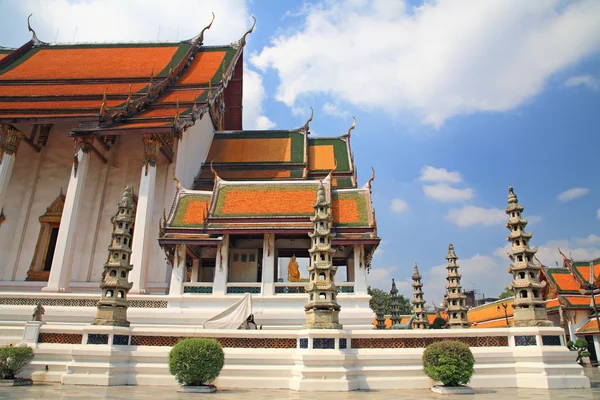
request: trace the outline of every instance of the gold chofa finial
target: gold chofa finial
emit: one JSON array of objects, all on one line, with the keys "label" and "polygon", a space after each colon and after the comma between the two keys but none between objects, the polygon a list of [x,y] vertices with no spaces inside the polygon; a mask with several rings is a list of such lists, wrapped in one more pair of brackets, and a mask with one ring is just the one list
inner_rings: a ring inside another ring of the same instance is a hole
[{"label": "gold chofa finial", "polygon": [[243,36],[241,40],[241,45],[243,48],[246,44],[246,36],[253,32],[253,30],[256,24],[256,19],[253,15],[252,17],[254,21],[252,26]]},{"label": "gold chofa finial", "polygon": [[312,107],[310,107],[311,111],[311,114],[309,118],[306,122],[304,126],[303,125],[303,129],[308,135],[309,131],[309,125],[310,123],[313,119],[314,111]]},{"label": "gold chofa finial", "polygon": [[331,179],[333,173],[337,168],[337,159],[334,158],[334,165],[333,169],[331,169],[327,176],[327,178]]},{"label": "gold chofa finial", "polygon": [[215,19],[215,15],[213,11],[212,14],[212,18],[209,24],[204,28],[202,30],[198,38],[197,43],[202,46],[204,38],[204,34],[206,30],[210,29]]},{"label": "gold chofa finial", "polygon": [[176,100],[176,112],[174,118],[173,125],[178,128],[180,116],[179,103],[179,96]]},{"label": "gold chofa finial", "polygon": [[36,45],[40,43],[39,39],[37,37],[35,30],[31,27],[30,20],[30,19],[33,14],[30,14],[27,19],[28,26],[28,30],[32,33],[32,42]]},{"label": "gold chofa finial", "polygon": [[99,115],[100,113],[100,117],[103,121],[106,117],[108,112],[107,101],[107,94],[108,88],[105,88],[103,95],[103,99],[100,110]]},{"label": "gold chofa finial", "polygon": [[352,126],[348,129],[347,133],[347,137],[350,138],[351,134],[351,131],[355,128],[356,124],[356,119],[357,118],[353,117],[353,122]]},{"label": "gold chofa finial", "polygon": [[367,183],[367,186],[370,190],[371,188],[372,181],[374,181],[375,177],[375,171],[373,167],[372,168],[372,174]]},{"label": "gold chofa finial", "polygon": [[176,176],[176,171],[174,167],[173,169],[173,179],[176,183],[176,190],[178,191],[181,185],[180,182]]},{"label": "gold chofa finial", "polygon": [[215,160],[211,160],[210,165],[211,172],[213,173],[214,179],[214,183],[216,183],[219,177],[218,178],[217,172],[214,170],[213,165],[213,161]]}]

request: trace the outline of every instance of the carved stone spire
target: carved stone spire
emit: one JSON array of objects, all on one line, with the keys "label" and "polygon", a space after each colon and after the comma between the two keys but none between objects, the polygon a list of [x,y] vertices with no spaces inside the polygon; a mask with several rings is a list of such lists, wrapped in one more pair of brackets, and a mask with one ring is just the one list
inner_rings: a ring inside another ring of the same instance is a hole
[{"label": "carved stone spire", "polygon": [[520,218],[525,207],[518,204],[518,199],[514,192],[513,187],[509,187],[508,205],[505,213],[510,217],[505,227],[509,228],[510,233],[506,240],[512,243],[511,251],[508,255],[512,262],[509,267],[509,273],[513,275],[513,280],[509,287],[514,292],[514,319],[513,326],[519,327],[532,326],[553,326],[552,322],[548,320],[545,301],[542,295],[546,282],[540,282],[539,278],[541,267],[533,262],[537,248],[528,246],[533,234],[524,232],[528,220]]},{"label": "carved stone spire", "polygon": [[449,243],[448,252],[446,258],[448,262],[447,268],[448,272],[447,277],[448,285],[446,286],[447,292],[446,297],[448,320],[448,324],[450,328],[468,328],[469,324],[467,321],[467,316],[466,297],[462,292],[461,281],[461,275],[457,273],[459,267],[456,262],[458,258],[455,253],[453,245]]},{"label": "carved stone spire", "polygon": [[127,310],[128,306],[127,295],[133,284],[128,281],[128,275],[134,266],[130,264],[131,248],[131,237],[130,230],[134,221],[133,213],[134,207],[131,198],[131,189],[129,185],[125,190],[122,199],[119,203],[117,213],[111,220],[113,226],[112,239],[109,249],[109,259],[104,265],[104,276],[99,286],[102,290],[102,296],[99,302],[96,317],[93,321],[93,325],[127,326],[131,325],[127,319]]},{"label": "carved stone spire", "polygon": [[398,291],[394,279],[392,279],[392,287],[390,292],[391,296],[391,321],[392,325],[396,324],[400,324],[401,320],[400,313],[400,305],[398,299]]},{"label": "carved stone spire", "polygon": [[376,321],[376,329],[386,329],[385,322],[384,307],[383,303],[383,299],[380,297],[378,300],[377,304]]},{"label": "carved stone spire", "polygon": [[414,272],[412,277],[413,283],[413,294],[414,298],[412,302],[413,306],[413,314],[415,314],[416,318],[413,323],[415,329],[426,329],[430,326],[424,308],[425,302],[423,299],[423,295],[421,279],[422,277],[419,273],[416,261],[414,267]]},{"label": "carved stone spire", "polygon": [[336,300],[338,291],[334,279],[337,268],[332,265],[332,257],[335,251],[330,247],[333,236],[330,231],[330,223],[332,219],[330,211],[331,205],[326,198],[324,185],[321,180],[316,197],[316,202],[313,206],[315,214],[311,219],[314,225],[313,233],[308,234],[311,239],[310,257],[309,276],[309,282],[306,286],[306,291],[309,295],[309,303],[305,306],[306,318],[305,328],[312,329],[343,329],[339,321],[339,313],[340,307]]}]

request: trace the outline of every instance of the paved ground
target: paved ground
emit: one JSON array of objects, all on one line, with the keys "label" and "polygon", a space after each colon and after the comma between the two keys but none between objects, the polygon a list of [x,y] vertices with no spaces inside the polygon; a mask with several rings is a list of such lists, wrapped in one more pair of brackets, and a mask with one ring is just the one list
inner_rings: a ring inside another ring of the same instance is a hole
[{"label": "paved ground", "polygon": [[[445,396],[437,395],[428,390],[384,391],[332,392],[305,393],[283,390],[260,391],[256,390],[225,390],[212,394],[201,395],[197,394],[178,394],[174,387],[144,387],[128,386],[108,387],[66,386],[58,384],[37,384],[30,387],[0,388],[0,399],[36,400],[43,399],[115,399],[126,399],[130,400],[147,399],[193,399],[204,398],[212,400],[232,400],[236,399],[253,400],[297,399],[308,400],[361,400],[365,399],[370,400],[419,400],[423,399],[464,400],[472,397],[468,395],[456,396]],[[511,400],[525,399],[530,400],[577,400],[600,399],[600,370],[586,367],[586,373],[592,381],[592,389],[556,390],[552,391],[531,389],[511,389],[477,390],[475,395],[476,399]]]}]

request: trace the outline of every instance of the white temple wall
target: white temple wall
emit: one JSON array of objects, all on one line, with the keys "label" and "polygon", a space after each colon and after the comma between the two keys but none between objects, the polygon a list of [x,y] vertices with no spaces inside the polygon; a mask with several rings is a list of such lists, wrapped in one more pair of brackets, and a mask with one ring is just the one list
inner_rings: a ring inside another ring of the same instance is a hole
[{"label": "white temple wall", "polygon": [[[60,187],[66,193],[73,160],[73,139],[68,137],[68,132],[74,127],[69,125],[56,125],[50,133],[46,147],[42,149],[40,153],[36,153],[22,140],[16,155],[15,164],[11,178],[7,197],[5,214],[9,220],[9,213],[19,213],[19,221],[12,221],[16,225],[14,230],[2,227],[0,240],[3,244],[10,243],[7,254],[4,253],[5,246],[0,251],[0,259],[8,258],[8,262],[4,269],[3,280],[25,281],[34,253],[40,228],[39,217],[45,213],[47,208],[56,198],[60,192]],[[17,126],[22,132],[29,134],[31,126]],[[39,170],[39,175],[36,180],[37,163],[41,156],[41,164]],[[30,208],[29,203],[33,189],[35,191]]]},{"label": "white temple wall", "polygon": [[209,115],[204,115],[200,121],[197,121],[195,125],[187,130],[178,144],[176,160],[176,175],[184,188],[191,189],[195,178],[199,172],[202,164],[205,160],[211,145],[214,129],[211,119]]}]

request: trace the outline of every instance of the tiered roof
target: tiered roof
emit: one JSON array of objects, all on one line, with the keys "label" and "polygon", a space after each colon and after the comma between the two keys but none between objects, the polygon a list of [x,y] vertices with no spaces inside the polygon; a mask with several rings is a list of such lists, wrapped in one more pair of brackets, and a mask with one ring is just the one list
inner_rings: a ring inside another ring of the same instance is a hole
[{"label": "tiered roof", "polygon": [[258,179],[263,180],[290,180],[323,179],[333,168],[332,183],[335,188],[356,188],[356,176],[350,146],[350,135],[346,134],[338,137],[326,137],[310,138],[308,124],[301,128],[292,130],[250,131],[225,131],[216,133],[207,157],[195,182],[195,189],[211,190],[213,183],[213,176],[210,165],[223,179],[238,180]]},{"label": "tiered roof", "polygon": [[[313,228],[310,218],[314,213],[312,206],[319,186],[319,180],[277,181],[229,181],[217,177],[212,191],[205,191],[180,189],[175,199],[172,212],[167,219],[165,238],[183,237],[185,233],[197,235],[199,227],[205,234],[266,232],[307,233]],[[327,197],[332,202],[333,228],[337,232],[336,242],[341,244],[344,240],[369,239],[374,244],[380,242],[377,236],[369,186],[351,189],[337,189],[331,186],[331,177],[323,180]]]},{"label": "tiered roof", "polygon": [[[227,46],[202,46],[203,36],[208,25],[196,38],[176,43],[95,44],[56,45],[40,42],[34,34],[32,40],[14,51],[0,50],[0,122],[8,123],[29,122],[37,123],[68,122],[84,123],[74,131],[73,135],[98,135],[126,133],[133,130],[152,133],[180,132],[191,125],[221,99],[227,104],[227,118],[214,122],[218,129],[241,129],[242,69],[241,57],[246,35],[239,41]],[[212,111],[213,120],[217,113]]]}]

